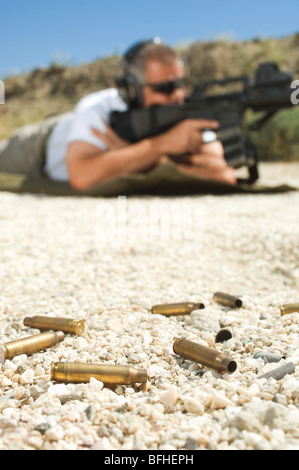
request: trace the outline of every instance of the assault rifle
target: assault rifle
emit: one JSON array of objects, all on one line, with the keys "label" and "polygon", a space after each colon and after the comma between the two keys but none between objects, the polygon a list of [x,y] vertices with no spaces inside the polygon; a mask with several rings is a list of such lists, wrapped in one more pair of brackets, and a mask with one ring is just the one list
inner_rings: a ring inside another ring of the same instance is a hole
[{"label": "assault rifle", "polygon": [[[219,80],[208,81],[195,84],[192,92],[183,105],[179,104],[163,106],[156,106],[146,109],[134,109],[123,112],[112,112],[111,117],[111,125],[118,135],[130,142],[136,142],[145,138],[157,135],[166,131],[184,119],[205,119],[216,120],[220,123],[217,135],[223,145],[225,157],[229,165],[235,168],[248,167],[248,178],[239,179],[239,182],[253,183],[258,177],[258,155],[249,137],[249,131],[258,131],[280,109],[292,106],[290,95],[292,74],[281,72],[274,62],[262,63],[257,69],[253,81],[247,76],[240,76]],[[241,83],[241,91],[236,91],[218,94],[208,94],[207,89],[212,86],[224,86]],[[263,116],[253,124],[245,126],[244,121],[244,114],[247,109],[251,109],[255,112],[263,112]]]}]

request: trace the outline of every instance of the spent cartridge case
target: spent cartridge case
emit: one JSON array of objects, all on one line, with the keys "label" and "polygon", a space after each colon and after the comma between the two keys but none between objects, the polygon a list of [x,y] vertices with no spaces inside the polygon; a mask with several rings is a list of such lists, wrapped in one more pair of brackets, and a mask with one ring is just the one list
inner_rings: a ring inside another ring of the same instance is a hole
[{"label": "spent cartridge case", "polygon": [[285,304],[280,306],[280,308],[281,316],[295,312],[299,312],[299,303],[294,303],[290,304]]},{"label": "spent cartridge case", "polygon": [[12,341],[0,346],[0,363],[4,363],[6,359],[11,359],[17,355],[26,354],[28,355],[33,354],[44,349],[52,347],[63,340],[65,336],[63,332],[59,331],[57,332],[47,332]]},{"label": "spent cartridge case", "polygon": [[232,360],[224,354],[214,349],[206,347],[186,339],[187,338],[180,338],[174,341],[173,347],[173,351],[177,354],[183,357],[194,361],[214,369],[220,372],[227,372],[231,373],[235,371],[237,367],[236,362]]},{"label": "spent cartridge case", "polygon": [[34,316],[32,317],[26,317],[24,320],[24,325],[32,328],[36,328],[42,330],[49,330],[62,331],[65,333],[74,334],[79,336],[83,333],[84,329],[84,320],[71,319],[67,318],[58,317],[38,316]]},{"label": "spent cartridge case", "polygon": [[172,316],[187,315],[191,314],[192,311],[205,308],[205,305],[202,303],[186,302],[182,302],[180,303],[176,303],[164,304],[154,305],[151,310],[152,314],[159,314],[167,316]]},{"label": "spent cartridge case", "polygon": [[136,383],[146,383],[148,375],[146,370],[140,369],[136,369],[132,367],[102,364],[81,363],[73,362],[57,362],[51,364],[51,380],[54,380],[58,382],[71,383],[86,383],[90,381],[91,376],[105,384],[115,384],[128,385]]},{"label": "spent cartridge case", "polygon": [[233,308],[241,308],[243,303],[242,300],[235,296],[221,292],[215,292],[213,295],[213,300],[218,303],[222,305],[227,306]]},{"label": "spent cartridge case", "polygon": [[224,328],[220,330],[219,330],[216,335],[215,338],[215,342],[218,343],[222,343],[226,341],[227,341],[232,338],[232,334],[230,330],[225,328]]}]

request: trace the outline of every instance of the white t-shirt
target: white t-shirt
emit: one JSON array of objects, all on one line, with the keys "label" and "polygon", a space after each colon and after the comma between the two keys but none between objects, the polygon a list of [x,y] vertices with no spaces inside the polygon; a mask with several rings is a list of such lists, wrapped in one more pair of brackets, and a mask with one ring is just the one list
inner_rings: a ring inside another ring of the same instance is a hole
[{"label": "white t-shirt", "polygon": [[66,115],[54,128],[47,142],[45,171],[50,179],[61,181],[68,181],[69,177],[65,159],[68,145],[72,142],[77,141],[83,141],[99,147],[99,149],[106,150],[106,145],[91,132],[91,126],[105,133],[105,121],[108,125],[111,111],[123,111],[127,110],[127,106],[120,96],[117,89],[112,88],[90,94],[79,101],[73,112]]}]

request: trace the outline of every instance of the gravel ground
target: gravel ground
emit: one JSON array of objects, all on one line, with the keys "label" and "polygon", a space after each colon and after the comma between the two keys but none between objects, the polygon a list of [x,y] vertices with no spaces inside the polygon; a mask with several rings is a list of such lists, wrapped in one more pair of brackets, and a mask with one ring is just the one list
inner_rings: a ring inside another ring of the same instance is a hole
[{"label": "gravel ground", "polygon": [[[280,316],[280,304],[299,302],[298,192],[268,195],[240,195],[169,198],[149,197],[118,199],[68,198],[0,193],[0,342],[4,343],[41,332],[23,325],[25,316],[42,315],[85,319],[85,330],[82,336],[66,335],[64,341],[49,349],[30,355],[22,354],[4,362],[0,370],[0,450],[22,449],[63,450],[98,449],[117,450],[181,450],[185,449],[232,450],[256,450],[299,449],[299,312]],[[50,379],[51,362],[70,361],[125,365],[148,370],[148,384],[106,386],[92,377],[88,383],[57,383]],[[173,341],[180,336],[221,351],[238,364],[234,373],[221,373],[173,354]],[[151,305],[179,301],[204,302],[205,309],[193,311],[189,316],[167,317],[150,313]],[[298,164],[263,164],[261,181],[298,183]],[[243,300],[242,308],[234,309],[216,304],[211,296],[217,290],[233,293]],[[288,362],[294,363],[294,371],[278,380],[259,376]],[[224,343],[215,343],[215,335],[222,326],[230,329],[233,337]],[[254,355],[261,351],[279,356],[278,364]]]}]

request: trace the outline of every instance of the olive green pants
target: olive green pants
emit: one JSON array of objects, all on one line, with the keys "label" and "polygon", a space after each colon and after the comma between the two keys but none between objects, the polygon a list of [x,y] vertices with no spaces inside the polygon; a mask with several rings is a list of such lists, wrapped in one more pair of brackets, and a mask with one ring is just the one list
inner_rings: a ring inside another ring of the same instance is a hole
[{"label": "olive green pants", "polygon": [[44,175],[43,168],[45,163],[46,149],[46,145],[47,139],[54,127],[65,115],[57,115],[59,116],[50,117],[41,122],[24,126],[14,132],[10,138],[5,140],[0,141],[0,172],[11,173],[16,173],[26,175],[32,178],[39,178]]}]

